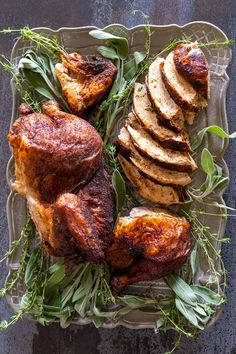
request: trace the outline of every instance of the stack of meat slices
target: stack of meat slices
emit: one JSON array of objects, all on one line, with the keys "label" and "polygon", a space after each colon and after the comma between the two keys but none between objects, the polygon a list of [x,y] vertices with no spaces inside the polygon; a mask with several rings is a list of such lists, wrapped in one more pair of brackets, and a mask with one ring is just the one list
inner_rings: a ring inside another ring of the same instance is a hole
[{"label": "stack of meat slices", "polygon": [[129,114],[125,125],[121,130],[118,137],[119,149],[118,157],[125,174],[136,189],[139,195],[145,199],[163,205],[178,204],[180,199],[178,190],[191,182],[189,174],[198,167],[190,155],[190,147],[188,134],[185,128],[185,122],[192,124],[197,112],[206,106],[209,98],[209,82],[208,63],[202,51],[198,47],[196,42],[190,44],[181,44],[164,59],[159,57],[150,65],[145,84],[136,83],[134,89],[132,113]]}]

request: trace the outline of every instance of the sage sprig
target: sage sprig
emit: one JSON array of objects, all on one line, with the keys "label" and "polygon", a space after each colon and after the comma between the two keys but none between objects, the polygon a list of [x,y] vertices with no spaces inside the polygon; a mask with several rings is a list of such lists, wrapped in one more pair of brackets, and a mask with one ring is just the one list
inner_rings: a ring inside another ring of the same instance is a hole
[{"label": "sage sprig", "polygon": [[18,66],[19,71],[24,79],[33,87],[35,91],[44,97],[48,99],[55,99],[60,105],[63,110],[67,112],[71,112],[71,111],[65,99],[64,99],[60,83],[56,76],[54,66],[50,58],[47,54],[39,54],[33,50],[28,50],[20,60]]},{"label": "sage sprig", "polygon": [[118,215],[124,205],[124,204],[126,200],[126,185],[123,177],[120,171],[120,166],[116,155],[116,150],[115,146],[111,144],[107,144],[106,146],[105,144],[105,154],[107,158],[108,162],[112,170],[112,184],[116,199],[116,215]]},{"label": "sage sprig", "polygon": [[207,197],[216,190],[216,189],[221,187],[227,183],[229,179],[223,175],[223,172],[221,167],[215,163],[212,156],[210,152],[207,148],[204,148],[201,154],[201,166],[206,175],[206,178],[204,182],[199,188],[195,188],[191,186],[187,188],[187,194],[188,194],[190,198],[200,201],[204,200]]},{"label": "sage sprig", "polygon": [[101,30],[94,30],[89,33],[91,36],[100,40],[105,40],[108,46],[98,46],[97,50],[102,55],[107,58],[114,60],[117,70],[117,75],[112,87],[107,98],[102,103],[95,114],[94,125],[104,139],[105,145],[108,141],[115,123],[118,116],[127,113],[126,110],[133,87],[136,80],[144,71],[147,67],[145,64],[149,56],[150,50],[150,31],[147,31],[148,35],[148,45],[145,53],[139,52],[135,52],[130,60],[126,60],[129,54],[129,45],[127,39],[123,37],[119,37]]},{"label": "sage sprig", "polygon": [[204,128],[197,133],[196,136],[192,137],[190,141],[192,150],[196,150],[203,142],[204,138],[207,134],[207,133],[211,133],[223,139],[225,139],[236,138],[236,132],[235,132],[231,134],[226,133],[221,127],[216,125],[214,125]]}]

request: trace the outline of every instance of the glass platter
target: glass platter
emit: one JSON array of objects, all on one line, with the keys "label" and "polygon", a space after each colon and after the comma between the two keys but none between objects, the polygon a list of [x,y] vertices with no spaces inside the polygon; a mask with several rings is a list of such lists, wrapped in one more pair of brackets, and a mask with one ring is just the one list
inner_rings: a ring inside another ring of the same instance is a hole
[{"label": "glass platter", "polygon": [[[204,127],[215,124],[221,126],[227,133],[228,129],[225,105],[227,88],[229,80],[226,71],[231,59],[231,51],[229,47],[204,47],[203,50],[208,60],[210,73],[210,82],[211,96],[208,107],[200,112],[193,126],[189,129],[192,136]],[[164,48],[171,38],[176,38],[190,35],[193,41],[197,40],[205,42],[211,41],[216,39],[223,40],[227,39],[226,35],[218,28],[212,24],[198,21],[181,26],[174,24],[163,26],[151,25],[152,38],[151,45],[151,54],[156,54]],[[78,51],[83,55],[92,55],[96,53],[96,46],[101,45],[101,41],[93,38],[88,34],[94,27],[61,28],[56,31],[42,27],[35,30],[49,36],[56,36],[68,52]],[[22,196],[11,190],[7,203],[7,211],[10,243],[20,237],[21,230],[25,222],[26,208],[26,201]],[[115,34],[124,36],[128,39],[131,53],[144,50],[146,34],[143,24],[129,29],[119,24],[113,24],[105,27],[105,30]],[[131,328],[154,328],[155,316],[134,309],[133,311],[116,322],[105,322],[102,327],[111,328],[121,325]],[[126,288],[126,293],[133,294],[145,294],[150,287],[159,295],[165,296],[169,290],[162,280],[149,283],[138,283]],[[228,176],[227,166],[223,158],[228,142],[212,136],[208,140],[211,152],[217,162],[223,169],[224,175]],[[211,216],[203,216],[202,222],[210,227],[212,233],[216,233],[219,239],[223,237],[226,223],[225,219]],[[8,301],[14,310],[18,309],[24,290],[23,281],[18,281],[8,296]],[[15,44],[10,59],[16,64],[27,49],[34,45],[20,38]],[[203,256],[200,255],[199,267],[195,279],[195,283],[205,284],[209,278]],[[13,101],[11,123],[17,119],[17,111],[20,99],[12,83]],[[19,265],[19,249],[8,262],[9,276],[16,271]],[[11,182],[14,178],[14,161],[12,156],[7,167],[7,180],[11,189]],[[193,185],[199,185],[203,178],[201,171],[196,171],[193,175]],[[117,136],[120,129],[123,125],[123,121],[119,119],[113,131],[113,139]],[[213,196],[216,202],[223,204],[223,190]],[[81,325],[91,323],[89,319],[74,319],[74,323]],[[214,207],[205,205],[205,210],[209,213],[214,212]],[[194,157],[198,164],[201,150]],[[218,313],[209,324],[213,324],[220,313],[220,309]],[[220,272],[220,263],[218,262],[216,266]],[[221,243],[217,243],[215,247],[219,248]]]}]

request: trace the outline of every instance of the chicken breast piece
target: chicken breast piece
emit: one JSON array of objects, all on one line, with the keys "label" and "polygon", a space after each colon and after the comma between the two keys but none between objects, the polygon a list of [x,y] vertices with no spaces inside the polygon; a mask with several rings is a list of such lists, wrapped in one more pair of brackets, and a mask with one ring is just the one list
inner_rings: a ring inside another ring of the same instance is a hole
[{"label": "chicken breast piece", "polygon": [[146,79],[146,84],[149,96],[153,107],[156,111],[158,115],[158,118],[162,124],[175,131],[182,131],[184,128],[184,118],[183,113],[181,109],[175,102],[171,97],[168,92],[162,79],[161,67],[164,63],[164,59],[159,57],[150,65]]},{"label": "chicken breast piece", "polygon": [[190,82],[195,89],[205,100],[209,100],[210,95],[209,84],[209,80],[210,78],[208,64],[207,60],[202,50],[198,46],[197,42],[187,44],[179,44],[175,49],[173,53],[173,58],[176,68],[180,75],[182,75],[186,80]]},{"label": "chicken breast piece", "polygon": [[131,210],[130,216],[120,217],[114,231],[113,242],[106,252],[106,258],[108,262],[118,269],[122,270],[122,274],[113,276],[111,280],[111,285],[114,292],[119,293],[126,286],[137,282],[154,280],[164,276],[177,269],[186,261],[190,251],[191,240],[190,237],[190,224],[186,219],[179,216],[164,209],[156,208],[139,207]]},{"label": "chicken breast piece", "polygon": [[163,186],[152,181],[147,178],[143,177],[135,166],[119,154],[118,153],[118,158],[124,172],[126,176],[136,189],[138,194],[143,198],[152,202],[157,203],[163,205],[171,205],[179,203],[179,196],[177,191],[173,187],[167,186]]},{"label": "chicken breast piece", "polygon": [[119,147],[119,151],[124,154],[124,156],[132,162],[134,166],[138,169],[141,174],[147,177],[155,182],[165,185],[180,186],[184,186],[190,183],[191,179],[188,173],[184,172],[180,172],[172,170],[169,170],[142,156],[135,148],[131,140],[130,135],[126,127],[123,127],[120,132],[118,139]]},{"label": "chicken breast piece", "polygon": [[72,191],[76,187],[84,185],[94,174],[98,168],[101,162],[103,144],[101,138],[93,126],[84,120],[73,115],[61,112],[58,105],[53,101],[45,103],[44,108],[47,114],[35,113],[30,113],[26,110],[27,114],[23,114],[25,111],[24,105],[20,107],[20,117],[14,122],[8,135],[8,139],[12,147],[15,160],[16,174],[16,180],[12,186],[19,193],[26,196],[30,195],[36,199],[47,202],[53,202],[60,193]]},{"label": "chicken breast piece", "polygon": [[190,151],[191,149],[188,137],[187,132],[183,130],[182,132],[175,132],[161,125],[160,124],[156,113],[153,109],[150,101],[148,97],[146,86],[136,82],[134,89],[133,100],[133,113],[135,114],[136,118],[142,126],[148,133],[152,135],[153,139],[158,140],[162,146],[178,150],[185,150]]},{"label": "chicken breast piece", "polygon": [[174,170],[187,172],[191,172],[197,168],[196,164],[188,152],[184,152],[167,149],[163,148],[158,142],[153,140],[151,136],[146,132],[145,132],[135,119],[129,120],[127,128],[132,140],[134,145],[140,153],[146,157],[156,161],[159,164],[167,168]]},{"label": "chicken breast piece", "polygon": [[61,84],[63,92],[72,111],[79,116],[84,116],[87,110],[99,102],[109,90],[115,78],[117,71],[116,67],[110,60],[100,57],[92,57],[91,61],[86,60],[79,53],[73,53],[67,56],[65,53],[61,53],[62,63],[56,64],[55,68],[56,74]]},{"label": "chicken breast piece", "polygon": [[194,112],[198,112],[200,108],[207,106],[207,101],[201,97],[191,83],[182,75],[178,71],[175,64],[174,57],[174,50],[168,54],[168,55],[165,61],[161,66],[162,78],[167,89],[169,93],[172,98],[183,110]]}]

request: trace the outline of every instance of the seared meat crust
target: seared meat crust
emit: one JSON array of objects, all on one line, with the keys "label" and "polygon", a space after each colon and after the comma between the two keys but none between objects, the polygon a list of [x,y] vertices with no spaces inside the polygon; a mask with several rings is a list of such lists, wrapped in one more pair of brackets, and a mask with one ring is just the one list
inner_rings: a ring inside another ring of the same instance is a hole
[{"label": "seared meat crust", "polygon": [[101,160],[102,156],[102,140],[94,128],[87,122],[76,116],[59,111],[59,105],[52,101],[48,101],[43,106],[44,114],[32,113],[26,106],[22,106],[20,118],[14,123],[9,134],[9,140],[13,148],[16,168],[16,180],[13,184],[13,188],[27,198],[29,209],[46,250],[52,256],[63,256],[74,262],[88,261],[97,262],[104,260],[104,250],[109,245],[113,228],[113,198],[109,178]]},{"label": "seared meat crust", "polygon": [[209,99],[209,75],[208,64],[205,56],[202,50],[198,48],[197,43],[193,43],[189,44],[180,44],[175,48],[174,53],[174,61],[176,68],[181,75],[192,84],[199,94],[201,94],[206,100]]},{"label": "seared meat crust", "polygon": [[76,116],[60,112],[58,106],[52,100],[44,106],[48,114],[33,113],[29,114],[22,114],[20,109],[20,117],[16,120],[11,129],[8,136],[9,141],[13,149],[16,167],[16,180],[12,186],[19,192],[24,195],[30,194],[41,201],[49,202],[53,202],[60,193],[65,192],[69,192],[77,187],[85,184],[94,174],[100,165],[102,153],[102,141],[96,130],[86,121]]},{"label": "seared meat crust", "polygon": [[118,293],[127,285],[141,281],[155,280],[168,274],[172,271],[180,267],[187,259],[190,249],[191,242],[190,239],[190,225],[187,220],[167,211],[162,209],[140,207],[132,209],[129,217],[123,217],[119,218],[113,237],[113,242],[106,253],[106,259],[109,264],[116,268],[116,272],[122,271],[121,275],[115,274],[110,282],[114,292]]},{"label": "seared meat crust", "polygon": [[62,63],[56,64],[55,68],[57,76],[61,84],[63,92],[67,100],[70,107],[74,113],[80,116],[84,115],[88,109],[99,102],[109,90],[115,78],[117,71],[116,67],[110,60],[99,57],[92,57],[91,61],[85,60],[82,56],[77,53],[73,53],[69,55],[62,53],[61,54]]}]

